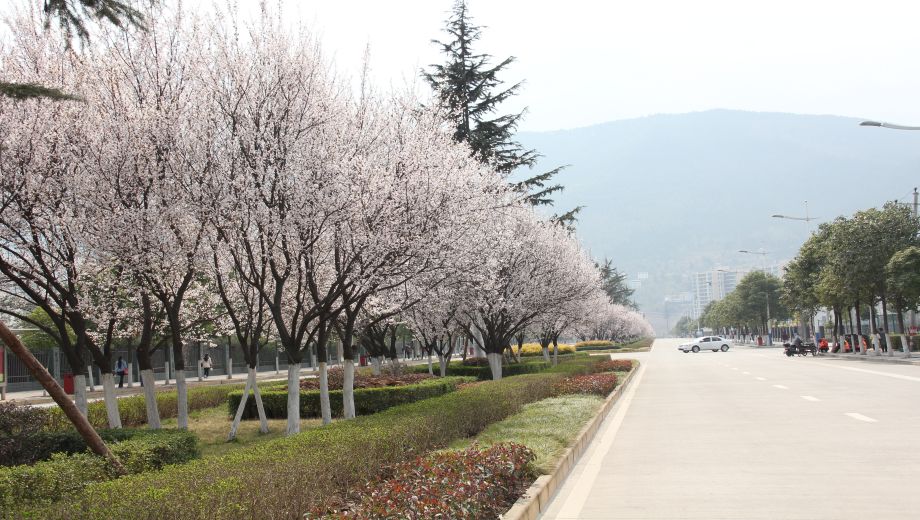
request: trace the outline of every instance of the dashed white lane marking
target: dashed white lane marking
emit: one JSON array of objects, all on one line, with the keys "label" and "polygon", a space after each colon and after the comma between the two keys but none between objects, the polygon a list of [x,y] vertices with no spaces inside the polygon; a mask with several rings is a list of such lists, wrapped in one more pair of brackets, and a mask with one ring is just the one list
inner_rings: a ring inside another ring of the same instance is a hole
[{"label": "dashed white lane marking", "polygon": [[750,375],[750,372],[744,371],[745,372],[741,372],[745,375]]},{"label": "dashed white lane marking", "polygon": [[858,413],[845,413],[845,415],[857,420],[871,423],[878,422],[877,420]]},{"label": "dashed white lane marking", "polygon": [[642,364],[629,389],[621,397],[618,408],[606,430],[594,442],[596,444],[589,460],[585,461],[585,466],[568,497],[564,501],[556,518],[578,518],[602,467],[603,460],[612,447],[619,429],[629,408],[644,373],[646,365]]},{"label": "dashed white lane marking", "polygon": [[777,384],[772,386],[779,389],[788,390],[788,388],[787,386]]},{"label": "dashed white lane marking", "polygon": [[766,381],[766,378],[760,377],[756,377],[757,380],[762,381]]},{"label": "dashed white lane marking", "polygon": [[920,382],[920,378],[885,372],[837,365],[825,363],[818,363],[819,365],[860,372],[891,377],[893,378],[911,381]]},{"label": "dashed white lane marking", "polygon": [[809,401],[815,402],[819,402],[821,400],[817,398],[812,396],[804,395],[803,396],[799,396],[803,399]]}]

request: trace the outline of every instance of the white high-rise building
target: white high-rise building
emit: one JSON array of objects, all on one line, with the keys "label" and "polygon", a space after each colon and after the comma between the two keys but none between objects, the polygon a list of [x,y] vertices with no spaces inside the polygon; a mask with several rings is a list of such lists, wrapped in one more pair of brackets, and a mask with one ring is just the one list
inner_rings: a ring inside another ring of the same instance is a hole
[{"label": "white high-rise building", "polygon": [[749,271],[724,268],[717,268],[710,271],[694,273],[692,280],[693,308],[694,318],[698,318],[707,305],[714,301],[718,301],[724,298],[736,287],[739,282]]}]

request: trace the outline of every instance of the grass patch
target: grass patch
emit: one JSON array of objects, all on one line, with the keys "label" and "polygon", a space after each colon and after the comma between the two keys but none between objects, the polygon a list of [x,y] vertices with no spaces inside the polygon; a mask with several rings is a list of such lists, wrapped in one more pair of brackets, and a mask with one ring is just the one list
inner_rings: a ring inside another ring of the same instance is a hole
[{"label": "grass patch", "polygon": [[[232,442],[226,442],[232,420],[227,414],[226,406],[217,406],[210,408],[194,411],[189,413],[189,431],[198,436],[201,458],[216,457],[226,454],[234,450],[285,436],[287,423],[286,419],[268,419],[269,433],[265,434],[259,433],[259,421],[241,421],[237,434],[237,438]],[[322,419],[301,419],[301,431],[305,431],[322,425]],[[175,418],[163,421],[163,428],[175,428],[177,422]]]},{"label": "grass patch", "polygon": [[454,449],[466,449],[475,442],[483,446],[489,446],[506,442],[512,442],[525,445],[533,451],[536,457],[533,463],[535,470],[541,474],[550,473],[578,433],[597,412],[603,402],[603,398],[590,395],[567,395],[542,400],[525,405],[522,411],[488,427],[476,437],[455,442],[450,447]]}]

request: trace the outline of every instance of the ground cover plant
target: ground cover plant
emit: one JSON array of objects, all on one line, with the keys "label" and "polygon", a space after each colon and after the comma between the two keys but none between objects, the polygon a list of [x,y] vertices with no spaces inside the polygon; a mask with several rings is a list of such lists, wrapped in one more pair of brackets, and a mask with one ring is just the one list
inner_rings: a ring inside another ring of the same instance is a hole
[{"label": "ground cover plant", "polygon": [[502,443],[485,448],[474,446],[458,451],[443,451],[420,457],[391,468],[382,476],[358,488],[345,503],[316,508],[305,518],[344,519],[400,519],[419,520],[436,518],[471,519],[497,518],[513,504],[534,478],[530,463],[534,458],[533,452],[522,444]]},{"label": "ground cover plant", "polygon": [[590,340],[584,341],[577,342],[574,346],[577,351],[594,349],[601,348],[609,348],[615,346],[615,344],[613,341],[605,340]]},{"label": "ground cover plant", "polygon": [[520,412],[489,426],[476,437],[455,442],[450,447],[454,449],[461,449],[474,444],[489,446],[509,442],[521,444],[531,449],[535,456],[533,463],[535,471],[539,474],[546,474],[550,472],[581,429],[597,412],[604,399],[593,395],[564,395],[541,400],[525,405]]},{"label": "ground cover plant", "polygon": [[618,380],[616,373],[610,372],[590,374],[582,374],[568,377],[554,384],[554,390],[558,395],[571,394],[592,394],[605,397],[611,393],[616,387]]},{"label": "ground cover plant", "polygon": [[[309,430],[300,434],[242,447],[226,454],[166,468],[161,471],[123,477],[116,482],[93,483],[70,500],[29,513],[42,518],[97,518],[109,516],[113,502],[119,504],[118,517],[123,518],[246,518],[254,516],[276,518],[299,518],[323,497],[343,493],[376,477],[382,468],[411,459],[430,450],[443,447],[453,440],[474,435],[490,424],[516,413],[525,404],[550,396],[553,382],[566,373],[561,371],[527,375],[474,385],[442,396],[389,409],[380,413]],[[577,371],[585,368],[580,362]]]}]

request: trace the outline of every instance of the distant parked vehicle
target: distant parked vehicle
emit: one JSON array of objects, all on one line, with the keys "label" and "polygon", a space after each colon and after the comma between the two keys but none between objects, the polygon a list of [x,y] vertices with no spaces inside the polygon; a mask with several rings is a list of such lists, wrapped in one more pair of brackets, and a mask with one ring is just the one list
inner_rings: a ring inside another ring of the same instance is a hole
[{"label": "distant parked vehicle", "polygon": [[710,350],[714,352],[726,352],[729,350],[730,340],[717,336],[703,336],[681,345],[677,348],[685,353],[692,352],[696,353],[702,350]]}]

